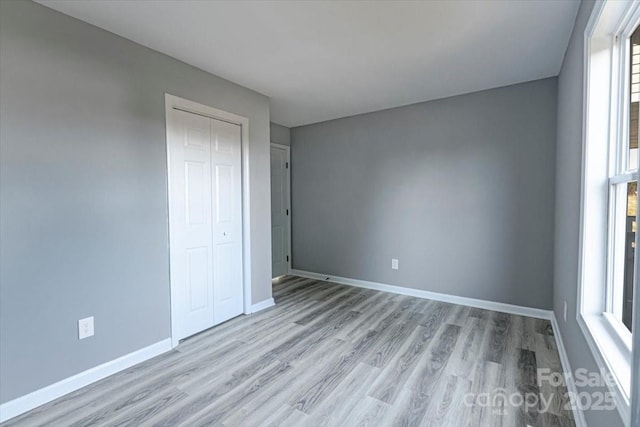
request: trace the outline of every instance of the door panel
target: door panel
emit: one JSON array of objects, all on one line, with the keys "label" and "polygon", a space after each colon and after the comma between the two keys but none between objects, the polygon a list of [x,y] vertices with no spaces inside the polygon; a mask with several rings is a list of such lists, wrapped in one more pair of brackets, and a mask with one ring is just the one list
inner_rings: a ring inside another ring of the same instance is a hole
[{"label": "door panel", "polygon": [[233,166],[225,165],[216,165],[216,219],[219,224],[232,222],[233,202],[232,193],[233,195]]},{"label": "door panel", "polygon": [[287,257],[289,254],[289,223],[288,219],[289,199],[289,182],[287,165],[288,163],[288,150],[272,146],[271,149],[271,205],[272,227],[272,277],[277,277],[288,273],[288,264]]},{"label": "door panel", "polygon": [[185,161],[185,177],[186,181],[185,185],[186,209],[187,225],[197,225],[205,223],[205,215],[207,200],[205,188],[208,179],[205,175],[206,164],[202,162]]},{"label": "door panel", "polygon": [[187,249],[188,270],[187,272],[188,282],[189,304],[190,311],[193,312],[200,310],[207,310],[208,292],[211,285],[209,278],[209,270],[208,266],[210,257],[209,252],[209,248],[204,247],[192,248]]},{"label": "door panel", "polygon": [[233,299],[235,295],[233,283],[234,282],[232,270],[233,264],[233,253],[234,249],[233,244],[218,244],[216,247],[216,252],[217,270],[216,281],[219,285],[219,301],[224,303]]},{"label": "door panel", "polygon": [[171,109],[168,116],[169,124],[168,128],[171,279],[172,287],[172,315],[176,316],[174,339],[182,339],[243,313],[242,240],[241,130],[239,126],[198,115]]},{"label": "door panel", "polygon": [[170,208],[171,280],[175,287],[174,302],[177,306],[175,312],[179,314],[178,330],[174,332],[180,339],[196,333],[213,325],[212,245],[211,197],[212,185],[210,139],[211,141],[210,119],[189,113],[173,110],[169,116],[171,133],[169,139]]},{"label": "door panel", "polygon": [[212,138],[214,142],[213,167],[215,171],[214,202],[214,209],[216,213],[213,226],[214,262],[214,319],[217,324],[243,313],[242,262],[242,248],[241,244],[242,234],[241,171],[241,126],[217,120],[211,120]]},{"label": "door panel", "polygon": [[280,265],[285,262],[285,256],[283,252],[284,244],[284,227],[280,226],[273,226],[272,229],[272,260],[274,265]]}]

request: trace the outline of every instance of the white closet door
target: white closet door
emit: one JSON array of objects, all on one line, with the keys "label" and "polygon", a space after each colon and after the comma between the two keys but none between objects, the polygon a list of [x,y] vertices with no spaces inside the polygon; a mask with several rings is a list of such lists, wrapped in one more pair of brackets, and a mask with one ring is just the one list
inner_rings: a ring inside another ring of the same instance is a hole
[{"label": "white closet door", "polygon": [[176,304],[178,320],[176,324],[178,330],[173,332],[180,339],[194,334],[212,326],[214,317],[213,291],[212,193],[211,128],[211,119],[194,114],[173,110],[170,116],[169,152],[170,194],[171,213],[170,224],[171,277],[174,296],[172,303]]},{"label": "white closet door", "polygon": [[174,339],[180,340],[243,313],[241,177],[241,130],[240,126],[173,109],[169,115],[168,137],[169,157],[170,255],[172,298],[174,322]]},{"label": "white closet door", "polygon": [[242,260],[242,211],[241,188],[241,126],[218,120],[211,120],[212,137],[214,186],[213,191],[213,211],[214,281],[213,295],[214,301],[214,320],[216,325],[243,313]]}]

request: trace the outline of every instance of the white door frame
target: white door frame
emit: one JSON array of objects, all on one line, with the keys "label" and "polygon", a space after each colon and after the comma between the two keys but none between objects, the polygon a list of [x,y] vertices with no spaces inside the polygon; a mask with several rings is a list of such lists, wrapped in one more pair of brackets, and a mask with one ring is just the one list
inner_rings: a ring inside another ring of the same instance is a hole
[{"label": "white door frame", "polygon": [[287,198],[289,213],[287,216],[288,238],[286,243],[287,245],[287,250],[289,258],[287,262],[287,270],[286,274],[290,274],[292,269],[292,259],[293,257],[291,249],[292,236],[291,221],[292,212],[291,203],[291,158],[290,151],[291,147],[287,145],[271,142],[271,146],[277,148],[286,150],[286,160],[289,166],[286,170],[287,192]]},{"label": "white door frame", "polygon": [[[169,231],[169,258],[171,249],[171,235],[170,222],[171,215],[170,172],[169,127],[170,123],[169,116],[170,112],[175,109],[239,125],[241,129],[241,138],[242,214],[242,260],[243,310],[245,314],[250,314],[252,302],[251,297],[251,272],[250,239],[249,170],[249,122],[248,118],[211,107],[165,93],[166,146],[167,160],[167,199],[169,215],[168,227]],[[176,312],[176,290],[170,273],[171,319],[171,335],[172,347],[176,347],[180,343],[175,334],[177,317]]]}]

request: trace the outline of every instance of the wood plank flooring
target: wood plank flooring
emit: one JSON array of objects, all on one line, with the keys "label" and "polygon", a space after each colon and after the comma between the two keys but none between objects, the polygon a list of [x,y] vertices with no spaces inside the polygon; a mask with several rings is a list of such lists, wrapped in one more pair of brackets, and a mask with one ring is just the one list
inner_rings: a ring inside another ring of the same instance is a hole
[{"label": "wood plank flooring", "polygon": [[470,426],[575,426],[571,412],[565,409],[566,389],[538,383],[537,370],[541,368],[562,372],[551,324],[547,321],[289,276],[274,284],[275,307],[250,316],[241,316],[184,341],[176,349],[68,395],[7,422],[6,426],[206,426]]}]

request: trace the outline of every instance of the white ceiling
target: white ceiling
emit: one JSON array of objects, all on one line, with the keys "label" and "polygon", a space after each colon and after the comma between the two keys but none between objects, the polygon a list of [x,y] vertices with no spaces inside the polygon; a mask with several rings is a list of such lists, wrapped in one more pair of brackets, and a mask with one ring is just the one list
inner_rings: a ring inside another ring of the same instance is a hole
[{"label": "white ceiling", "polygon": [[238,1],[148,0],[109,1],[73,0],[42,0],[43,4],[271,97],[271,120],[290,127],[558,75],[579,4],[577,0],[447,1]]}]

